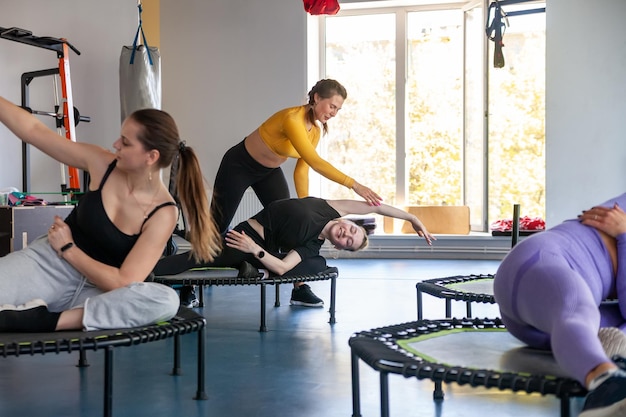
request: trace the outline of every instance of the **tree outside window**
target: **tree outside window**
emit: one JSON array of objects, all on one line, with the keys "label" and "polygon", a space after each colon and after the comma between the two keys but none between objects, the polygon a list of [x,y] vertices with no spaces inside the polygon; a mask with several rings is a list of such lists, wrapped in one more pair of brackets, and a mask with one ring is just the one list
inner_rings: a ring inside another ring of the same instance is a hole
[{"label": "tree outside window", "polygon": [[[330,134],[320,141],[320,152],[335,166],[376,191],[391,205],[470,205],[473,230],[487,231],[488,225],[498,219],[511,217],[513,204],[521,204],[523,215],[545,217],[545,14],[536,14],[516,17],[510,20],[504,39],[505,68],[494,68],[486,58],[483,45],[489,43],[488,56],[493,57],[493,42],[486,42],[482,10],[397,8],[389,11],[354,11],[324,18],[323,71],[326,77],[336,79],[347,87],[348,98],[339,114],[330,124]],[[355,198],[352,191],[320,177],[322,196],[329,198]]]}]

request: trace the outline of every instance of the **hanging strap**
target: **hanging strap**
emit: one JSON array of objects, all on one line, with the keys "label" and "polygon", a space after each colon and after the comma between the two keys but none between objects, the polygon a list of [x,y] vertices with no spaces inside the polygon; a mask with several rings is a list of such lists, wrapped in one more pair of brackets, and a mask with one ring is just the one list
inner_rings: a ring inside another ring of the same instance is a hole
[{"label": "hanging strap", "polygon": [[[504,58],[502,48],[504,47],[503,40],[504,33],[508,24],[507,16],[501,8],[501,6],[498,0],[494,0],[490,5],[488,9],[486,28],[485,29],[487,37],[494,42],[494,60],[493,64],[495,68],[500,68],[504,67]],[[490,16],[493,11],[493,17]]]},{"label": "hanging strap", "polygon": [[136,34],[133,43],[133,50],[131,54],[130,61],[131,66],[134,62],[135,53],[137,49],[137,44],[139,37],[140,31],[142,36],[144,45],[146,48],[150,65],[151,65],[152,67],[153,63],[150,51],[144,31],[143,32],[141,13],[142,15],[142,8],[141,4],[138,4],[139,16],[139,22]]}]

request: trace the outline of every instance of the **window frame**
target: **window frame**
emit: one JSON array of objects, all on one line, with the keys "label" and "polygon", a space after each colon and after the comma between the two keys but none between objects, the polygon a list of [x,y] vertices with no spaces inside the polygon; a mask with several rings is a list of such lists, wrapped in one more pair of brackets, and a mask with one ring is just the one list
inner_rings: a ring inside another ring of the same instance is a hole
[{"label": "window frame", "polygon": [[[406,82],[408,75],[407,29],[409,13],[446,10],[459,10],[463,13],[462,26],[464,43],[462,60],[463,64],[462,74],[462,143],[463,171],[461,195],[464,204],[468,203],[468,160],[473,164],[477,163],[476,158],[468,158],[466,153],[468,136],[467,127],[468,102],[467,91],[467,28],[468,12],[482,8],[482,25],[484,29],[488,14],[490,0],[476,0],[456,2],[448,2],[433,0],[424,5],[427,0],[419,1],[386,0],[382,1],[356,2],[343,3],[338,16],[356,16],[394,13],[396,26],[396,71],[395,75],[396,91],[396,179],[395,188],[396,198],[395,205],[404,206],[408,200],[409,179],[406,174],[408,160],[405,156],[408,141],[407,134],[408,128],[406,94]],[[475,194],[480,195],[481,215],[472,218],[471,230],[477,232],[487,232],[489,228],[489,151],[489,76],[490,70],[489,39],[483,35],[481,44],[482,60],[482,68],[477,69],[482,75],[482,96],[480,100],[482,107],[479,111],[482,117],[482,156],[480,169],[483,180]],[[310,86],[325,75],[326,16],[309,16],[309,34],[308,51],[309,65],[308,78]],[[514,0],[520,3],[544,3],[539,0]],[[397,41],[404,38],[405,42]]]}]

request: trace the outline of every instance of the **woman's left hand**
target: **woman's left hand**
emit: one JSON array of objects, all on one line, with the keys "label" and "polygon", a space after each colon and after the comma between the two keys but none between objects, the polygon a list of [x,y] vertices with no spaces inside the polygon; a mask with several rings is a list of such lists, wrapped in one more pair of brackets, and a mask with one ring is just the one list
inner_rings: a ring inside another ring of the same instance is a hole
[{"label": "woman's left hand", "polygon": [[626,233],[626,213],[616,204],[612,207],[593,207],[592,209],[584,211],[578,218],[584,224],[595,228],[613,237],[616,237],[621,234]]},{"label": "woman's left hand", "polygon": [[69,226],[65,223],[61,217],[55,215],[54,221],[48,231],[48,237],[49,243],[54,250],[61,256],[61,248],[69,243],[73,243],[73,237]]},{"label": "woman's left hand", "polygon": [[225,239],[227,246],[238,250],[245,253],[256,253],[260,250],[258,245],[248,236],[243,232],[239,232],[232,229],[227,232]]},{"label": "woman's left hand", "polygon": [[415,231],[418,235],[426,239],[427,244],[432,246],[432,241],[437,239],[436,238],[436,237],[432,235],[428,232],[426,228],[420,220],[416,217],[411,222],[412,225]]}]

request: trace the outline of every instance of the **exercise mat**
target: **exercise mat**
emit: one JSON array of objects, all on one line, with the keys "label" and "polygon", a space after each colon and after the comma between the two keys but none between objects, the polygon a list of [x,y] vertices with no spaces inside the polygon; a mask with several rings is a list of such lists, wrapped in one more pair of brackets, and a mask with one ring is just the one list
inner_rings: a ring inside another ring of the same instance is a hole
[{"label": "exercise mat", "polygon": [[504,329],[470,329],[462,329],[444,330],[436,333],[422,335],[406,340],[398,340],[398,345],[410,352],[430,362],[470,369],[484,369],[502,372],[509,372],[523,374],[547,375],[558,377],[568,377],[557,364],[550,351],[536,349],[529,347],[517,339]]},{"label": "exercise mat", "polygon": [[470,281],[455,283],[445,284],[445,287],[455,291],[460,292],[482,294],[486,294],[493,295],[493,285],[494,281],[493,278],[486,278],[482,279],[478,279]]}]

